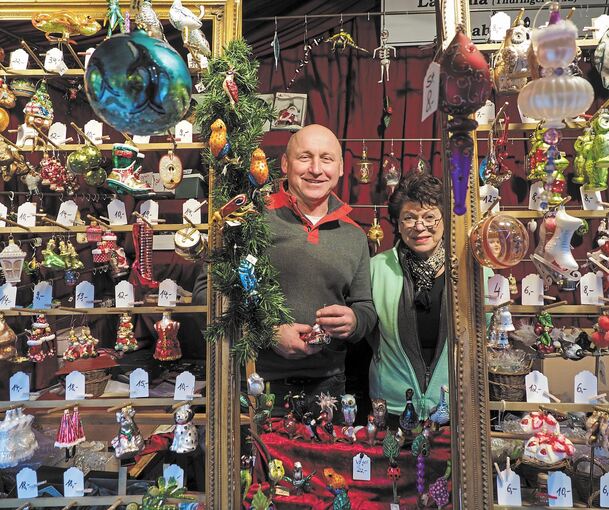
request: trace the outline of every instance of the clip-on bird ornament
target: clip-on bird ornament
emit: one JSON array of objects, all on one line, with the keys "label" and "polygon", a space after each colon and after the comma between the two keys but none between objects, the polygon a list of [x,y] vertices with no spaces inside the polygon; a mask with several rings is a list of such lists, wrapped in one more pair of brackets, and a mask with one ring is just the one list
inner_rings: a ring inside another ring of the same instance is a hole
[{"label": "clip-on bird ornament", "polygon": [[226,124],[220,119],[216,119],[211,126],[211,134],[209,140],[209,147],[214,157],[219,161],[223,161],[226,163],[222,171],[222,175],[226,175],[227,168],[229,164],[237,165],[240,161],[240,157],[232,158],[228,157],[231,147],[231,145],[228,139]]},{"label": "clip-on bird ornament", "polygon": [[323,42],[332,44],[332,52],[334,52],[338,49],[340,52],[344,52],[347,47],[351,47],[364,52],[369,53],[366,49],[358,46],[355,42],[352,36],[341,28],[339,32],[331,36]]}]

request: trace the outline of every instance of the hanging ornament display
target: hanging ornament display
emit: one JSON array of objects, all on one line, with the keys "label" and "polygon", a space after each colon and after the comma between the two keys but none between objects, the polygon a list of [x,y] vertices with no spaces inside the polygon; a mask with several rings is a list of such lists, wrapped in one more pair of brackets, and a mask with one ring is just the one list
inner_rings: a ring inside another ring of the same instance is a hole
[{"label": "hanging ornament display", "polygon": [[25,106],[23,111],[25,115],[25,124],[29,126],[36,127],[42,130],[48,130],[53,122],[54,115],[52,102],[47,89],[46,80],[42,80],[37,88],[35,93],[30,100]]},{"label": "hanging ornament display", "polygon": [[129,459],[134,457],[140,453],[144,447],[144,440],[134,419],[135,411],[131,404],[122,408],[116,415],[116,419],[119,424],[119,430],[117,435],[112,439],[111,443],[115,450],[115,456],[120,459]]},{"label": "hanging ornament display", "polygon": [[180,323],[172,319],[170,312],[164,312],[161,320],[155,323],[154,328],[158,336],[153,357],[160,361],[171,361],[176,360],[182,357],[181,349],[179,341],[177,337],[180,326]]},{"label": "hanging ornament display", "polygon": [[401,164],[394,155],[393,141],[392,139],[391,144],[390,154],[383,157],[382,165],[381,166],[383,174],[383,178],[388,196],[392,195],[401,178],[402,174]]},{"label": "hanging ornament display", "polygon": [[373,170],[373,163],[368,159],[367,150],[368,150],[365,141],[362,141],[362,154],[360,160],[356,165],[357,167],[357,171],[355,175],[358,182],[362,184],[366,184],[370,183],[371,177]]},{"label": "hanging ornament display", "polygon": [[69,345],[63,355],[63,359],[66,361],[74,361],[78,359],[87,359],[97,357],[98,353],[95,347],[99,342],[99,340],[93,337],[89,327],[82,326],[80,336],[76,335],[73,327],[70,331],[68,337]]},{"label": "hanging ornament display", "polygon": [[530,37],[529,28],[525,26],[523,20],[524,10],[521,10],[515,19],[511,27],[507,31],[501,47],[493,57],[493,78],[496,90],[500,93],[512,93],[520,91],[527,84],[528,64],[527,56],[530,45]]},{"label": "hanging ornament display", "polygon": [[55,335],[47,321],[44,314],[38,314],[33,322],[31,330],[25,330],[27,337],[28,357],[31,361],[36,363],[41,362],[47,358],[55,355],[55,344],[54,346]]},{"label": "hanging ornament display", "polygon": [[127,313],[123,313],[120,317],[115,346],[115,350],[120,351],[128,352],[136,350],[138,346],[133,330],[134,329],[132,317]]},{"label": "hanging ornament display", "polygon": [[7,283],[17,283],[21,281],[21,275],[26,254],[14,241],[12,235],[10,235],[7,246],[0,252],[0,265],[4,278]]},{"label": "hanging ornament display", "polygon": [[[482,178],[486,184],[496,187],[500,186],[512,176],[512,173],[505,161],[508,155],[507,149],[508,137],[509,116],[505,112],[505,105],[503,105],[494,120],[489,131],[488,146],[488,154],[485,160],[484,171],[482,174]],[[502,122],[498,122],[501,118]],[[503,128],[499,128],[502,124]],[[499,129],[499,133],[495,132]]]},{"label": "hanging ornament display", "polygon": [[574,146],[577,152],[574,164],[577,175],[574,179],[575,182],[584,183],[584,190],[589,191],[602,191],[607,189],[607,181],[609,173],[609,109],[604,108],[597,111],[595,115],[590,119],[590,127],[586,130],[584,134],[577,139]]},{"label": "hanging ornament display", "polygon": [[257,148],[252,153],[248,177],[253,186],[260,187],[267,183],[269,178],[269,169],[265,153],[261,148]]},{"label": "hanging ornament display", "polygon": [[324,42],[331,44],[331,50],[333,54],[337,50],[342,53],[349,47],[366,53],[370,53],[366,49],[358,46],[355,41],[352,35],[345,31],[342,26],[342,14],[341,17],[341,24],[339,32],[327,38]]},{"label": "hanging ornament display", "polygon": [[173,442],[170,447],[170,450],[178,454],[189,453],[195,451],[198,445],[198,436],[196,428],[193,423],[194,413],[189,404],[184,404],[178,408],[174,415],[175,426]]},{"label": "hanging ornament display", "polygon": [[190,105],[192,82],[188,69],[183,59],[169,44],[149,36],[140,29],[129,34],[119,34],[105,40],[96,48],[89,61],[85,74],[85,90],[90,104],[99,117],[118,131],[139,135],[151,135],[164,133],[180,121]]},{"label": "hanging ornament display", "polygon": [[451,180],[453,189],[454,206],[453,210],[456,215],[463,215],[466,211],[465,201],[469,182],[473,152],[473,140],[470,134],[477,126],[477,121],[467,118],[485,104],[491,93],[491,84],[489,67],[483,55],[465,34],[462,27],[458,27],[456,35],[443,53],[440,59],[440,103],[442,111],[452,116],[446,128],[452,135],[449,142],[449,152]]},{"label": "hanging ornament display", "polygon": [[495,269],[504,269],[518,264],[527,254],[529,242],[529,234],[524,225],[518,220],[509,215],[501,213],[502,214],[490,214],[475,225],[470,234],[470,245],[474,256],[481,265]]},{"label": "hanging ornament display", "polygon": [[385,81],[389,82],[389,73],[391,53],[393,52],[393,58],[397,58],[397,52],[396,48],[388,43],[389,36],[389,32],[384,26],[380,35],[380,46],[374,49],[372,59],[376,58],[377,52],[381,68],[381,76],[378,83]]},{"label": "hanging ornament display", "polygon": [[17,357],[17,353],[16,346],[17,336],[13,330],[6,321],[4,315],[0,313],[0,360],[6,361],[11,360]]}]

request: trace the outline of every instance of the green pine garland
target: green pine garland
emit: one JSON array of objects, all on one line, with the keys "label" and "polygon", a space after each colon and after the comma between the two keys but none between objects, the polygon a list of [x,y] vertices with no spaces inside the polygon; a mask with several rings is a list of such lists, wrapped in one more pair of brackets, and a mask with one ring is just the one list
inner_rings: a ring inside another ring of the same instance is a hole
[{"label": "green pine garland", "polygon": [[[260,144],[263,134],[263,125],[274,118],[273,108],[255,95],[258,87],[258,63],[253,57],[251,49],[242,39],[229,42],[222,56],[209,60],[209,71],[203,79],[205,90],[204,97],[196,112],[196,122],[200,125],[204,139],[209,139],[211,124],[220,117],[227,126],[227,135],[231,145],[230,159],[239,158],[239,163],[228,163],[216,160],[208,148],[203,150],[203,160],[215,170],[216,180],[212,195],[215,206],[220,207],[238,194],[244,193],[250,198],[259,214],[246,215],[246,222],[240,227],[225,227],[223,231],[223,246],[215,250],[210,257],[213,289],[228,297],[229,303],[227,310],[207,327],[206,336],[207,341],[215,342],[225,336],[232,339],[234,352],[242,364],[249,359],[255,359],[259,350],[271,347],[276,341],[274,329],[281,324],[292,322],[291,315],[285,304],[285,299],[278,283],[276,271],[265,253],[271,243],[271,234],[263,213],[265,206],[265,197],[263,193],[254,193],[254,188],[248,178],[251,154]],[[241,259],[251,254],[258,259],[254,269],[258,284],[257,288],[258,298],[256,302],[248,302],[238,274],[238,269]],[[222,87],[226,72],[232,67],[236,73],[234,79],[239,91],[239,98],[233,109]],[[279,171],[269,163],[271,181],[279,177]]]}]

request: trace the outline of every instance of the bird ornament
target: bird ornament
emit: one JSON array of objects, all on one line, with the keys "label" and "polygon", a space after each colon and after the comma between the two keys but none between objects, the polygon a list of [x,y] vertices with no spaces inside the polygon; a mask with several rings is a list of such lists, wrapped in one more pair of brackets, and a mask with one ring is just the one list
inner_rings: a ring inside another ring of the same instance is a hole
[{"label": "bird ornament", "polygon": [[204,6],[199,6],[200,12],[199,16],[195,15],[191,10],[183,6],[181,0],[174,0],[169,10],[169,20],[172,26],[181,32],[183,42],[184,46],[188,49],[199,63],[201,56],[207,56],[211,55],[211,51],[209,43],[201,29],[202,25],[201,19],[204,15]]},{"label": "bird ornament", "polygon": [[231,66],[225,74],[225,78],[222,85],[224,91],[228,97],[231,105],[234,109],[236,103],[238,102],[239,95],[237,86],[234,80],[235,74],[235,69]]},{"label": "bird ornament", "polygon": [[209,140],[209,147],[214,157],[219,160],[227,156],[231,147],[230,142],[228,141],[226,124],[220,119],[216,119],[211,126],[211,134]]},{"label": "bird ornament", "polygon": [[164,41],[166,41],[162,24],[152,6],[152,0],[142,0],[136,13],[134,19],[134,21],[137,27],[144,30],[149,36]]},{"label": "bird ornament", "polygon": [[446,399],[446,395],[448,392],[448,388],[446,385],[442,385],[440,391],[440,400],[437,406],[431,411],[429,418],[435,425],[439,427],[448,423],[450,419],[449,407],[448,403]]},{"label": "bird ornament", "polygon": [[251,158],[249,173],[248,177],[253,186],[259,188],[268,182],[269,176],[269,170],[265,152],[260,148],[258,148],[253,151]]}]

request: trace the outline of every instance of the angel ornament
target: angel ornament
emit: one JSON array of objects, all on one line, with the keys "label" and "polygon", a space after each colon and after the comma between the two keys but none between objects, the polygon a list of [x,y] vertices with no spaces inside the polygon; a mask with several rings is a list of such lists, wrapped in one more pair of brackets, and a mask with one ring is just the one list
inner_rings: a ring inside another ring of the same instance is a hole
[{"label": "angel ornament", "polygon": [[393,58],[397,58],[397,52],[394,46],[387,44],[389,33],[387,29],[383,28],[380,38],[380,46],[373,51],[373,59],[376,58],[377,52],[381,67],[381,77],[378,83],[382,83],[384,80],[384,76],[386,73],[386,81],[389,82],[389,72],[391,53],[393,50]]}]

